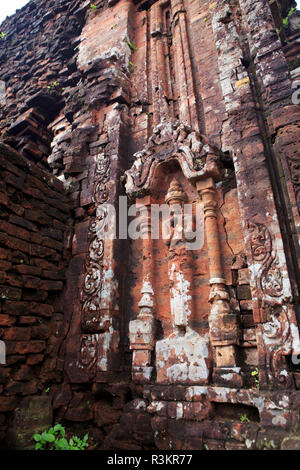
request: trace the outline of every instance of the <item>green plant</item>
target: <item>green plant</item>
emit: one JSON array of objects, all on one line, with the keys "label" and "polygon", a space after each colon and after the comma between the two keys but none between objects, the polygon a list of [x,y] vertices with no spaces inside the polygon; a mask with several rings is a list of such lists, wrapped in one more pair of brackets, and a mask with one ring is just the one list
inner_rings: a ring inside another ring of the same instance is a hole
[{"label": "green plant", "polygon": [[127,38],[126,44],[127,42],[127,44],[133,53],[134,51],[135,53],[136,48],[137,49],[135,44],[130,42]]},{"label": "green plant", "polygon": [[258,388],[259,386],[259,371],[257,367],[251,374],[254,378],[255,387]]},{"label": "green plant", "polygon": [[48,394],[50,391],[50,387],[48,387],[45,389],[45,393]]},{"label": "green plant", "polygon": [[284,28],[286,29],[288,26],[288,20],[289,16],[297,9],[294,7],[292,7],[289,11],[286,17],[282,19],[282,23]]},{"label": "green plant", "polygon": [[130,61],[129,63],[130,67],[130,71],[131,73],[135,70],[136,66]]},{"label": "green plant", "polygon": [[5,39],[5,38],[7,34],[8,33],[1,32],[0,35],[1,39]]},{"label": "green plant", "polygon": [[47,89],[52,90],[50,89],[55,89],[59,91],[63,91],[66,89],[62,87],[61,87],[57,81],[55,81],[51,83],[47,86]]},{"label": "green plant", "polygon": [[57,81],[52,82],[49,86],[48,84],[47,88],[49,89],[57,87],[59,85]]},{"label": "green plant", "polygon": [[242,423],[249,423],[250,421],[246,413],[243,415],[241,415],[240,420]]},{"label": "green plant", "polygon": [[282,28],[278,29],[277,27],[276,30],[276,31],[278,39],[281,40],[280,35],[280,34],[282,30]]},{"label": "green plant", "polygon": [[68,441],[65,436],[66,433],[64,428],[61,424],[57,424],[53,427],[52,427],[47,431],[45,431],[40,434],[34,434],[33,439],[36,443],[35,446],[35,450],[84,450],[88,445],[87,441],[88,437],[87,433],[81,440],[78,436],[74,436]]},{"label": "green plant", "polygon": [[91,3],[90,6],[91,10],[93,10],[93,11],[97,9],[98,8],[95,4]]}]

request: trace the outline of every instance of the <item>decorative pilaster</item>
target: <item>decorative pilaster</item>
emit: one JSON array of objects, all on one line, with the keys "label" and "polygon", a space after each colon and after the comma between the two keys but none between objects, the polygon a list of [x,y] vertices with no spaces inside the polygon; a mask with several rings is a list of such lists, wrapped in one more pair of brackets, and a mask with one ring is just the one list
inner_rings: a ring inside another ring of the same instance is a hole
[{"label": "decorative pilaster", "polygon": [[[237,367],[237,361],[236,346],[239,345],[240,335],[239,324],[237,315],[232,312],[230,306],[230,298],[225,283],[222,265],[222,260],[217,217],[218,204],[217,203],[215,183],[211,177],[206,179],[196,182],[196,186],[204,205],[205,230],[208,250],[211,288],[210,297],[211,309],[209,317],[210,340],[212,345],[215,349],[215,357],[216,369],[214,367],[213,378],[216,383],[225,381],[227,385],[242,386],[242,378],[240,375],[240,368]],[[225,377],[228,373],[228,379]]]},{"label": "decorative pilaster", "polygon": [[133,350],[132,365],[132,375],[133,381],[140,383],[146,383],[150,381],[153,368],[151,365],[152,359],[152,351],[154,347],[154,335],[153,296],[154,294],[152,286],[153,282],[152,277],[153,268],[152,263],[153,256],[152,251],[151,228],[151,198],[147,197],[137,202],[137,206],[143,205],[145,209],[141,214],[142,220],[140,225],[141,229],[143,246],[142,251],[143,267],[142,265],[143,281],[141,292],[142,296],[138,306],[140,310],[137,319],[130,322],[129,329],[130,349]]}]

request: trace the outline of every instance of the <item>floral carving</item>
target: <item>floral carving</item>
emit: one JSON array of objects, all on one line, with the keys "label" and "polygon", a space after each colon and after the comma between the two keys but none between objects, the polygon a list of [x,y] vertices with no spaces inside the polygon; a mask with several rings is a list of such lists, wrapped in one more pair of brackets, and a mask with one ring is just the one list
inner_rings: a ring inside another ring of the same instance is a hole
[{"label": "floral carving", "polygon": [[268,382],[271,382],[273,386],[275,385],[274,378],[277,386],[288,388],[291,387],[293,382],[291,374],[287,370],[285,356],[292,353],[292,338],[290,322],[286,310],[287,307],[273,307],[270,317],[270,320],[262,325],[263,341],[266,347],[266,357],[265,357],[268,375]]},{"label": "floral carving", "polygon": [[281,272],[278,266],[278,258],[274,251],[271,233],[264,224],[253,222],[255,221],[248,221],[247,225],[250,233],[250,246],[252,257],[254,262],[260,265],[259,271],[256,275],[257,282],[256,280],[258,290],[265,296],[268,296],[272,298],[277,298],[282,296],[283,292],[283,281]]},{"label": "floral carving", "polygon": [[101,228],[105,223],[107,212],[105,208],[100,206],[107,201],[109,194],[109,190],[108,183],[110,171],[110,160],[108,156],[103,153],[97,156],[96,161],[94,192],[93,197],[97,205],[96,210],[96,216],[89,226],[89,246],[81,297],[82,305],[82,310],[81,325],[83,330],[89,333],[101,330],[100,321],[100,306],[102,283],[102,262],[104,254],[104,240],[98,235],[102,233]]}]

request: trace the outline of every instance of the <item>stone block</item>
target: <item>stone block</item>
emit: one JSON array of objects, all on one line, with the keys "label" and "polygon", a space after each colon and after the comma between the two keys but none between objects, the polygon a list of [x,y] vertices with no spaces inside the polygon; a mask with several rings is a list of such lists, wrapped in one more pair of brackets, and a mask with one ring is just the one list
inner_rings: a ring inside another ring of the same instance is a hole
[{"label": "stone block", "polygon": [[14,411],[12,420],[7,433],[7,444],[9,448],[16,450],[29,450],[34,449],[35,441],[33,441],[32,436],[36,433],[40,433],[49,429],[52,425],[52,411],[49,397],[41,396],[36,396],[34,397],[27,397],[20,402]]},{"label": "stone block", "polygon": [[280,449],[283,450],[300,450],[300,437],[298,436],[291,436],[283,439]]}]

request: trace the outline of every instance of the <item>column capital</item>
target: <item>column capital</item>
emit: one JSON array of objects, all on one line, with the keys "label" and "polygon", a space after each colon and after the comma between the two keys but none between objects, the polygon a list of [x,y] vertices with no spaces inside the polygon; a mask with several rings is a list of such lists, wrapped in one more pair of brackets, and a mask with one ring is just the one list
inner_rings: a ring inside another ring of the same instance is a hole
[{"label": "column capital", "polygon": [[213,191],[217,190],[216,189],[215,183],[212,177],[208,177],[208,178],[198,180],[197,182],[196,180],[196,188],[200,195],[204,192],[208,190]]}]

